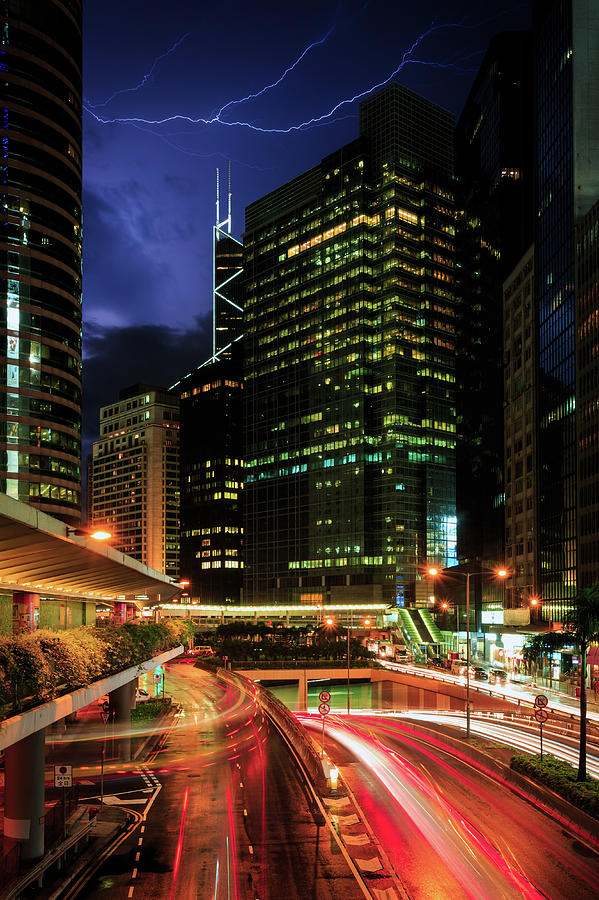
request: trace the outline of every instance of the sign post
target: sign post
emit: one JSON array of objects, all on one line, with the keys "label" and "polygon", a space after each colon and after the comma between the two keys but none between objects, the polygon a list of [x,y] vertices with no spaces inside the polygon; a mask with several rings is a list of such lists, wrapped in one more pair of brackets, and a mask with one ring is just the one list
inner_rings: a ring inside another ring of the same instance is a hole
[{"label": "sign post", "polygon": [[66,839],[66,789],[72,787],[72,765],[54,765],[54,787],[62,787],[63,825],[63,839]]},{"label": "sign post", "polygon": [[330,712],[330,707],[329,702],[331,698],[330,692],[326,690],[322,690],[319,695],[320,703],[318,710],[322,717],[322,756],[324,759],[324,749],[325,727],[325,718]]},{"label": "sign post", "polygon": [[535,718],[539,724],[540,732],[540,756],[542,761],[543,753],[543,723],[547,721],[549,717],[549,710],[546,708],[548,704],[548,698],[544,695],[536,695],[534,703],[534,712]]}]

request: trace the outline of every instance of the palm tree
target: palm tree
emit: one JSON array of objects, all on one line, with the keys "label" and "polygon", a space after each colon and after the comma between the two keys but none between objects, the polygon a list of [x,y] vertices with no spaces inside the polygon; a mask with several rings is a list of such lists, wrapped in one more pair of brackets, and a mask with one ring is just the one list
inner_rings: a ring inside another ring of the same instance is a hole
[{"label": "palm tree", "polygon": [[574,644],[578,647],[580,656],[580,732],[579,761],[577,781],[586,781],[587,735],[587,702],[586,679],[586,661],[589,644],[599,639],[599,583],[584,589],[577,596],[574,607],[570,614],[570,620],[565,631],[535,635],[524,648],[524,656],[529,661],[537,661],[544,653]]}]

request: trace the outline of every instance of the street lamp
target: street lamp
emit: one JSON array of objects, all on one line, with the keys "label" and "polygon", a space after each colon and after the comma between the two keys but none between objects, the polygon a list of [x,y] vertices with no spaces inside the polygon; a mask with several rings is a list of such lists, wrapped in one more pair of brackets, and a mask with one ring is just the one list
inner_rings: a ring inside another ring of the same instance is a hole
[{"label": "street lamp", "polygon": [[[507,577],[508,573],[507,569],[501,568],[496,570],[488,569],[484,569],[474,572],[457,570],[458,567],[452,567],[443,571],[447,574],[452,575],[462,576],[466,578],[466,737],[470,738],[470,721],[471,717],[470,710],[470,603],[470,579],[471,575],[477,575],[494,574],[498,577],[503,578]],[[436,567],[430,567],[427,572],[433,577],[441,573]]]}]

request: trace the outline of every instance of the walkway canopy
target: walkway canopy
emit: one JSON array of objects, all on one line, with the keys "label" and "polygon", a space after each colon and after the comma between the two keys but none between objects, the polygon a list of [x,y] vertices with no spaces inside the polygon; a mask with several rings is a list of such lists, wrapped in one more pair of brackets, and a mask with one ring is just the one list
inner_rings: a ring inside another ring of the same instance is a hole
[{"label": "walkway canopy", "polygon": [[65,596],[82,599],[111,601],[147,595],[146,605],[170,600],[183,590],[174,580],[118,551],[89,537],[80,529],[75,529],[26,504],[0,493],[0,591],[26,591],[47,596]]}]

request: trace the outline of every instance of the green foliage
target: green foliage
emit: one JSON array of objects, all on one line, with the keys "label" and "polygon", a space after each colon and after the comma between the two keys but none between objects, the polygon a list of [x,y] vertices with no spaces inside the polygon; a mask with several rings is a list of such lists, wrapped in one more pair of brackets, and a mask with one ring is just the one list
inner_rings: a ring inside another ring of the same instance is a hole
[{"label": "green foliage", "polygon": [[151,722],[169,709],[171,704],[171,698],[151,700],[143,704],[141,704],[131,711],[131,721],[133,726],[145,726]]},{"label": "green foliage", "polygon": [[178,646],[190,634],[188,624],[167,622],[158,624],[137,624],[129,623],[119,626],[84,626],[68,631],[54,631],[47,629],[0,639],[0,710],[4,716],[45,702],[58,695],[90,684],[94,681],[142,663],[160,653]]},{"label": "green foliage", "polygon": [[530,777],[537,782],[546,786],[577,807],[595,818],[599,818],[599,782],[587,775],[586,781],[577,781],[578,774],[577,769],[568,763],[549,754],[544,754],[542,760],[539,754],[530,756],[520,754],[512,757],[510,765],[513,769]]}]

